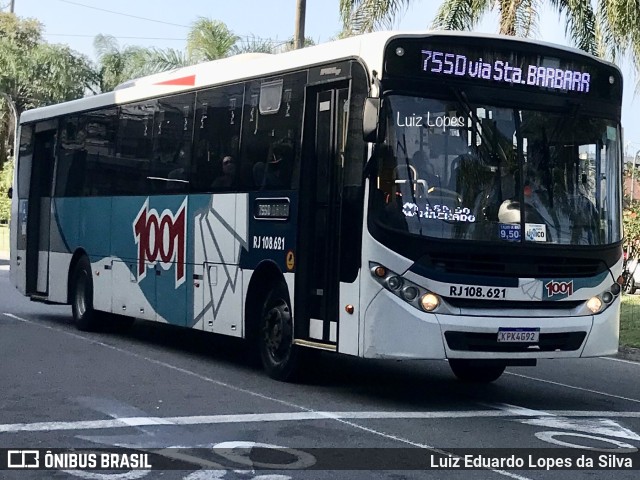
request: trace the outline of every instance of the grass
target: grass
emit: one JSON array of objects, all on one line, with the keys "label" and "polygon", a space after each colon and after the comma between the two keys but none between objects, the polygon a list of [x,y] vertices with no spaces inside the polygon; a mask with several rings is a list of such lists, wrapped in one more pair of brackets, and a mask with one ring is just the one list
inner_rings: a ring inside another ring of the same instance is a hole
[{"label": "grass", "polygon": [[620,344],[623,346],[640,348],[640,295],[623,295],[622,300],[620,327]]},{"label": "grass", "polygon": [[9,250],[9,229],[7,225],[0,225],[0,252],[8,252]]}]

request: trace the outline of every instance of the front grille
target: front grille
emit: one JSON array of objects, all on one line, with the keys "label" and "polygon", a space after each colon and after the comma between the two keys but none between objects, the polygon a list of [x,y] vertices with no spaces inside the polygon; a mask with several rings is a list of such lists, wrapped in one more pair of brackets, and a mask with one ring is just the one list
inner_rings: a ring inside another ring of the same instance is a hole
[{"label": "front grille", "polygon": [[446,302],[451,306],[462,309],[497,309],[544,310],[573,310],[585,302],[584,300],[574,301],[512,301],[486,300],[469,298],[445,297]]},{"label": "front grille", "polygon": [[433,252],[422,258],[419,263],[434,270],[449,274],[490,276],[499,277],[533,278],[550,277],[558,278],[567,277],[575,278],[593,276],[606,270],[606,264],[599,259],[561,257],[536,255],[532,256],[507,256],[503,254],[479,254],[471,252],[441,253]]},{"label": "front grille", "polygon": [[445,338],[450,349],[460,351],[483,352],[531,352],[574,351],[579,349],[583,342],[586,336],[586,332],[573,332],[540,334],[539,339],[539,343],[535,344],[525,343],[506,343],[497,341],[497,333],[481,333],[448,331],[445,334]]}]

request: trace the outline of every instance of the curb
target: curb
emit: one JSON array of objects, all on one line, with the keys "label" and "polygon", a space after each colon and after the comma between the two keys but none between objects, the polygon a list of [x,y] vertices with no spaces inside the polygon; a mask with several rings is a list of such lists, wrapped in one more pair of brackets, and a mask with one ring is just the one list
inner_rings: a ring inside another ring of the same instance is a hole
[{"label": "curb", "polygon": [[620,346],[619,351],[616,357],[631,361],[640,362],[640,349],[638,348],[628,347],[624,346]]}]

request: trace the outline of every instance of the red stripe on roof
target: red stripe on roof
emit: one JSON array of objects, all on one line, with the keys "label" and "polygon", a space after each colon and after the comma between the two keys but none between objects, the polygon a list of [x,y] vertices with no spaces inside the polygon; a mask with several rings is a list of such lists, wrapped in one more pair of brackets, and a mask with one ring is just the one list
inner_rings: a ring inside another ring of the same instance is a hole
[{"label": "red stripe on roof", "polygon": [[191,86],[195,86],[195,75],[192,75],[184,77],[169,80],[161,82],[155,83],[155,85],[168,85]]}]

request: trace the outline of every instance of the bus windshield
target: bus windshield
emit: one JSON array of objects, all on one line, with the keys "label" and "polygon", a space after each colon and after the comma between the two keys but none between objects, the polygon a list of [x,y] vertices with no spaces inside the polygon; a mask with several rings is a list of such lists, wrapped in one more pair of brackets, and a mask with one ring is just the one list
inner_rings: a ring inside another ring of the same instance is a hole
[{"label": "bus windshield", "polygon": [[509,242],[534,242],[563,245],[603,245],[618,242],[621,238],[620,213],[621,204],[619,151],[620,145],[619,125],[615,121],[583,115],[569,109],[565,112],[516,109],[468,102],[460,95],[454,101],[393,94],[385,97],[386,135],[384,142],[378,146],[377,167],[372,214],[381,227],[416,235],[443,239]]}]

